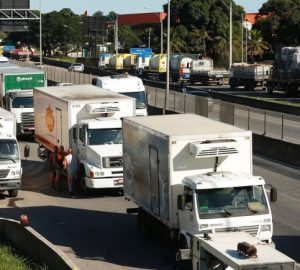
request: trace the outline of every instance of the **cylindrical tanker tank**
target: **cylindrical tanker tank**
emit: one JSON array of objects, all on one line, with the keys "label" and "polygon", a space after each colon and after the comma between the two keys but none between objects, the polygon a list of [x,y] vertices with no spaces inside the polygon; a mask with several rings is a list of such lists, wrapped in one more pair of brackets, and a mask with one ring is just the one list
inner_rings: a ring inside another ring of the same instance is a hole
[{"label": "cylindrical tanker tank", "polygon": [[123,56],[124,58],[123,54],[114,54],[109,60],[109,66],[116,69],[122,69],[123,67]]},{"label": "cylindrical tanker tank", "polygon": [[150,69],[153,70],[160,72],[166,72],[166,55],[164,54],[157,54],[153,56],[152,56],[150,60]]}]

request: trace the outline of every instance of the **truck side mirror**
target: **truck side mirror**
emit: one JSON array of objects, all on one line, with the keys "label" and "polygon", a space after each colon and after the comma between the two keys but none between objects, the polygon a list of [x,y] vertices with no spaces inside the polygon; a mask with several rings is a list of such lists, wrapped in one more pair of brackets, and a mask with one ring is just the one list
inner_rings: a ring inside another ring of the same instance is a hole
[{"label": "truck side mirror", "polygon": [[271,187],[270,192],[270,201],[272,202],[276,202],[277,200],[277,188],[275,187]]},{"label": "truck side mirror", "polygon": [[184,196],[182,195],[178,195],[177,201],[177,205],[178,209],[179,210],[183,211],[184,209]]},{"label": "truck side mirror", "polygon": [[24,148],[24,157],[27,158],[29,157],[30,151],[30,147],[27,143]]}]

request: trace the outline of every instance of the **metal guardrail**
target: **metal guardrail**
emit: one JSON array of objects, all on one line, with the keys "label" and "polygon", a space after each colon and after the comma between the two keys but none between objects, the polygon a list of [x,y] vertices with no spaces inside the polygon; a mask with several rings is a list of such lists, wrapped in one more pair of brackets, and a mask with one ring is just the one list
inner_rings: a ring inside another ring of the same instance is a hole
[{"label": "metal guardrail", "polygon": [[[233,103],[227,101],[223,101],[219,99],[209,99],[204,97],[187,94],[171,90],[169,94],[169,98],[167,106],[167,110],[179,113],[193,113],[201,115],[220,121],[228,123],[247,130],[251,130],[253,133],[296,144],[300,144],[300,116],[263,109],[258,109],[250,106]],[[88,74],[75,72],[71,72],[66,69],[48,65],[43,68],[46,73],[47,80],[55,82],[79,84],[91,84],[93,78],[101,73],[101,70],[97,69],[97,75]],[[146,90],[148,95],[148,105],[162,109],[164,108],[165,96],[165,90],[151,84],[146,86]],[[28,67],[40,69],[34,62],[23,62],[12,60],[10,61],[24,67]]]},{"label": "metal guardrail", "polygon": [[[179,113],[193,113],[205,116],[213,119],[231,124],[244,129],[249,130],[256,134],[296,144],[300,144],[300,116],[254,108],[249,106],[236,104],[216,99],[209,99],[204,97],[181,93],[174,91],[170,91],[167,110]],[[146,87],[148,95],[148,105],[162,109],[164,107],[165,89],[147,86]]]}]

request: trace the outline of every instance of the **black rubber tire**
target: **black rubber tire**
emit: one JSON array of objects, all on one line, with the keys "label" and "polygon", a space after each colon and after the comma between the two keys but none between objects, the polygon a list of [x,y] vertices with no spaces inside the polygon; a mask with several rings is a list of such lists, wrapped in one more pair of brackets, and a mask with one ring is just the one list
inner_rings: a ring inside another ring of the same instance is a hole
[{"label": "black rubber tire", "polygon": [[9,197],[13,198],[16,197],[17,197],[18,193],[18,189],[13,189],[15,190],[8,190]]}]

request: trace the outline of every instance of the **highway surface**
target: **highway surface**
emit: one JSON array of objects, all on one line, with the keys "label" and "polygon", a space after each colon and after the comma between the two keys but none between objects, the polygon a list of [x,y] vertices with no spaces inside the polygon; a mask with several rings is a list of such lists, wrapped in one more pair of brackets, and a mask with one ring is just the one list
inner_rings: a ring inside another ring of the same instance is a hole
[{"label": "highway surface", "polygon": [[[58,192],[51,189],[49,185],[47,164],[36,157],[36,144],[30,141],[31,153],[29,160],[23,160],[24,175],[23,186],[17,199],[9,199],[4,193],[0,198],[0,216],[9,218],[18,219],[22,213],[28,214],[30,225],[38,232],[62,250],[81,270],[116,269],[173,269],[174,263],[175,249],[169,241],[160,237],[152,238],[146,238],[136,228],[136,216],[132,214],[126,214],[126,208],[135,206],[132,203],[125,201],[123,196],[116,192],[107,191],[97,192],[89,197],[84,197],[78,194],[76,198],[69,197],[66,191]],[[274,220],[274,240],[278,249],[300,262],[300,254],[297,248],[300,244],[300,217],[299,213],[300,201],[300,171],[259,157],[254,157],[254,174],[263,176],[268,183],[278,187],[278,202],[272,205]],[[21,150],[24,146],[24,142],[21,142]]]}]

